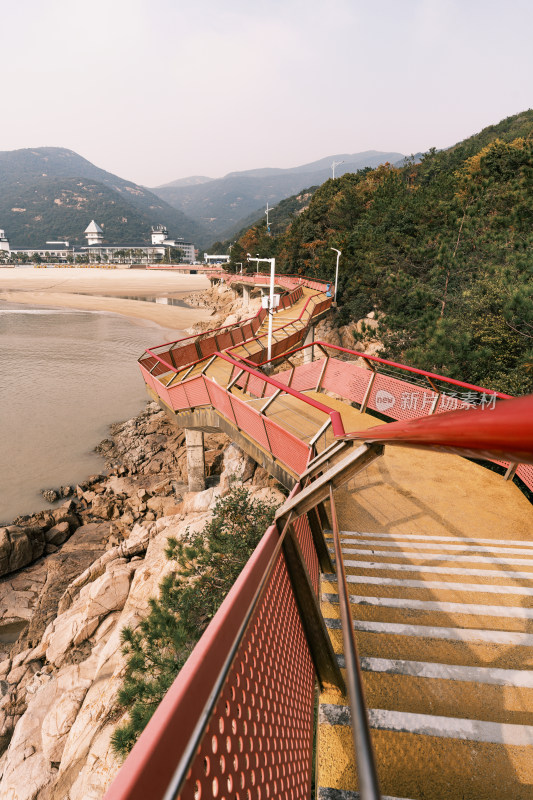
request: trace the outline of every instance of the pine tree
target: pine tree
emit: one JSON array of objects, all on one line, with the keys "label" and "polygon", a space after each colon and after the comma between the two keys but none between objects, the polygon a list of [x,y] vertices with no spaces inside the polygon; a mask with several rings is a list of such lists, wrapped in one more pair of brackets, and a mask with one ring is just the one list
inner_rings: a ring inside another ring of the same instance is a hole
[{"label": "pine tree", "polygon": [[252,499],[245,488],[235,487],[215,504],[211,521],[200,532],[192,533],[187,530],[183,539],[169,538],[165,553],[168,559],[175,563],[176,569],[160,583],[160,598],[150,600],[150,612],[135,631],[125,627],[122,632],[123,653],[128,657],[123,685],[118,694],[118,704],[129,713],[129,719],[115,730],[112,739],[112,746],[118,755],[125,756],[131,749],[148,722],[197,642],[240,573],[266,529],[274,519],[275,507],[267,503]]}]

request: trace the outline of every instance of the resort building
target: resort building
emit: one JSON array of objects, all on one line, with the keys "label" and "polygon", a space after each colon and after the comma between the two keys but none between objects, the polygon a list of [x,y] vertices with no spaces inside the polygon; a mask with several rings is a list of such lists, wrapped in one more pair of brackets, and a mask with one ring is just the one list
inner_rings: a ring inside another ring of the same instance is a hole
[{"label": "resort building", "polygon": [[92,262],[152,263],[176,260],[174,251],[179,250],[181,254],[178,259],[183,263],[192,264],[196,261],[197,253],[194,244],[181,238],[173,239],[168,238],[168,229],[163,225],[153,225],[151,232],[151,245],[141,241],[122,244],[104,244],[104,230],[92,219],[84,232],[88,244],[81,247],[70,246],[68,241],[51,241],[46,243],[54,247],[38,248],[11,248],[3,230],[0,229],[0,249],[14,255],[25,255],[29,259],[36,258],[63,261],[73,261],[78,258]]},{"label": "resort building", "polygon": [[229,263],[230,259],[230,255],[212,255],[204,254],[204,263],[209,264],[216,264]]}]

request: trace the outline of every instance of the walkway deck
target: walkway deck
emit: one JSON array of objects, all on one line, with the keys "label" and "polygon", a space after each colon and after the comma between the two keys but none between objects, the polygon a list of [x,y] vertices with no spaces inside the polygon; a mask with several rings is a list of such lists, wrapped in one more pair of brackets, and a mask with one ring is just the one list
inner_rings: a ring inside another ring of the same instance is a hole
[{"label": "walkway deck", "polygon": [[[413,800],[479,800],[497,797],[533,799],[533,618],[533,509],[517,486],[479,465],[455,455],[392,448],[335,494],[351,595],[352,609],[382,790],[388,796]],[[298,474],[290,459],[290,441],[309,447],[328,418],[328,410],[339,412],[345,431],[362,430],[381,424],[377,418],[354,407],[350,395],[344,399],[304,386],[297,397],[281,391],[263,413],[259,413],[277,389],[265,379],[244,373],[240,381],[236,364],[217,354],[209,364],[205,358],[186,374],[170,371],[157,377],[161,385],[195,388],[195,402],[158,394],[171,412],[208,405],[250,438],[270,421],[287,434],[285,450],[274,457]],[[357,785],[346,697],[331,689],[320,696],[317,766],[318,797],[322,800],[356,800]],[[343,662],[336,575],[323,575],[321,586],[322,611],[341,667]],[[276,329],[297,317],[314,291],[307,289],[295,305],[276,316]],[[257,342],[230,350],[233,359],[246,359],[262,350]],[[254,411],[253,428],[242,427],[232,401]],[[314,455],[330,445],[335,439],[331,426],[317,442]],[[310,384],[318,387],[326,365],[317,364]],[[211,389],[221,388],[220,403],[213,403]],[[324,408],[309,405],[305,398],[319,402]],[[258,437],[258,445],[268,452],[267,445]]]}]

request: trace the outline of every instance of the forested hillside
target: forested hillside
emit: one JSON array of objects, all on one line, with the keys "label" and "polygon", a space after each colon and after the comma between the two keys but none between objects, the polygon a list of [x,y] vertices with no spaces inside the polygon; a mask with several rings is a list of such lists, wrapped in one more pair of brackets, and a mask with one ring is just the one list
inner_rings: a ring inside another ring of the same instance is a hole
[{"label": "forested hillside", "polygon": [[67,239],[75,245],[85,244],[84,230],[93,218],[103,227],[106,243],[118,244],[149,243],[151,226],[159,223],[167,225],[170,235],[201,243],[205,240],[205,233],[199,225],[146,189],[101,169],[72,151],[62,148],[47,147],[0,152],[0,228],[4,229],[12,247],[44,247],[47,240]]},{"label": "forested hillside", "polygon": [[231,250],[232,263],[246,260],[246,253],[277,257],[277,270],[333,279],[335,271],[335,247],[341,250],[337,323],[360,319],[374,308],[380,317],[379,334],[385,356],[423,368],[514,394],[533,391],[533,111],[529,110],[492,126],[448,150],[427,152],[420,163],[397,168],[386,165],[329,180],[308,197],[308,207],[279,218],[269,237],[263,221],[242,234]]}]

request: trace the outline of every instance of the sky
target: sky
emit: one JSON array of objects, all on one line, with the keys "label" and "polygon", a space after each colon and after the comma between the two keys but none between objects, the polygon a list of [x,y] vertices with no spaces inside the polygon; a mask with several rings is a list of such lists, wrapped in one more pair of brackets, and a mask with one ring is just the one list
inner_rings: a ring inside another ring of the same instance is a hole
[{"label": "sky", "polygon": [[378,150],[412,153],[446,147],[498,121],[533,106],[532,0],[198,0],[22,0],[2,4],[0,59],[0,151],[43,146],[66,147],[118,176],[151,187],[196,174],[217,178],[230,172],[263,167],[292,167],[334,154]]}]

